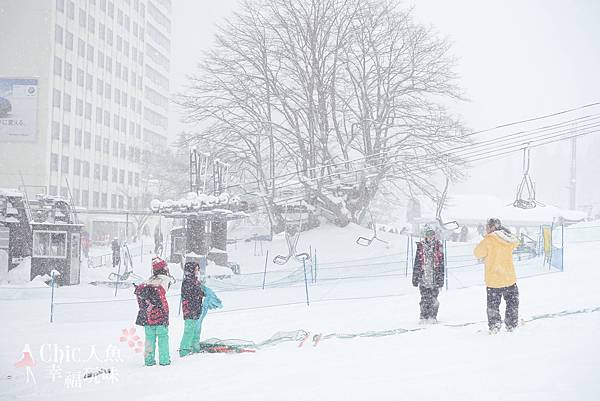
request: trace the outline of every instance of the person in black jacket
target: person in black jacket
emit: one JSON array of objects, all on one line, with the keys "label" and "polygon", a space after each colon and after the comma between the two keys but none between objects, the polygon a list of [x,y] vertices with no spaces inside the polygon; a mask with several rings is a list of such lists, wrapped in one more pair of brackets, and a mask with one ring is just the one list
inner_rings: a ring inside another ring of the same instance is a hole
[{"label": "person in black jacket", "polygon": [[437,322],[437,315],[439,307],[439,302],[437,298],[439,294],[439,288],[443,287],[444,283],[444,256],[441,241],[437,239],[435,230],[427,226],[424,232],[425,237],[423,241],[417,242],[417,246],[412,278],[413,286],[418,287],[421,293],[420,310],[420,323],[433,323]]},{"label": "person in black jacket", "polygon": [[184,331],[180,346],[179,355],[183,357],[191,353],[200,351],[199,334],[197,327],[198,320],[201,314],[202,306],[202,300],[204,296],[200,282],[198,278],[199,267],[198,263],[192,262],[187,262],[184,267],[184,278],[181,289],[183,317],[184,317]]}]

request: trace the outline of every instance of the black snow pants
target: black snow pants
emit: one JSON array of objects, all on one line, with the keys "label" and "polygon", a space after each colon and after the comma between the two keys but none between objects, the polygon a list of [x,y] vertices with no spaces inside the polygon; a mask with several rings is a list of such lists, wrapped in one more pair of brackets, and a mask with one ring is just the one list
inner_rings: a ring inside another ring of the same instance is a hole
[{"label": "black snow pants", "polygon": [[420,319],[436,319],[439,307],[439,302],[437,298],[439,294],[439,288],[428,288],[423,286],[419,286],[421,296],[420,307]]},{"label": "black snow pants", "polygon": [[509,287],[495,288],[487,287],[487,305],[488,325],[490,330],[495,330],[500,329],[502,322],[499,307],[503,296],[506,302],[505,321],[505,325],[508,331],[516,328],[518,321],[519,295],[518,286],[515,284]]}]

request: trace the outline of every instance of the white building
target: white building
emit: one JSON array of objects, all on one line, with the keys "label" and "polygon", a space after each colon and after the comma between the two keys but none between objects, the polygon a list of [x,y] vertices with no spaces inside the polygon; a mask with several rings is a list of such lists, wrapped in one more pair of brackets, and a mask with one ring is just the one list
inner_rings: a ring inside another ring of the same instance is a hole
[{"label": "white building", "polygon": [[[41,192],[72,198],[96,239],[104,231],[111,231],[111,224],[124,219],[111,213],[98,213],[120,210],[138,210],[147,206],[148,199],[143,164],[144,155],[166,146],[168,125],[169,69],[171,0],[18,0],[0,4],[0,82],[24,83],[31,86],[31,95],[37,94],[37,108],[33,111],[35,130],[21,137],[11,136],[10,115],[0,118],[0,187],[18,187],[24,184],[29,187],[28,193]],[[13,109],[21,107],[13,93]],[[13,110],[13,120],[19,113]]]}]

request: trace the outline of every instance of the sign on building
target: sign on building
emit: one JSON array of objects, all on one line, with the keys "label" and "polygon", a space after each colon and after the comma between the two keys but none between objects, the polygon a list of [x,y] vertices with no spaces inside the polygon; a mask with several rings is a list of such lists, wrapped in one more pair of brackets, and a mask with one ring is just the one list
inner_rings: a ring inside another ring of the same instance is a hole
[{"label": "sign on building", "polygon": [[38,79],[5,78],[0,77],[0,142],[34,142],[36,138],[37,117]]}]

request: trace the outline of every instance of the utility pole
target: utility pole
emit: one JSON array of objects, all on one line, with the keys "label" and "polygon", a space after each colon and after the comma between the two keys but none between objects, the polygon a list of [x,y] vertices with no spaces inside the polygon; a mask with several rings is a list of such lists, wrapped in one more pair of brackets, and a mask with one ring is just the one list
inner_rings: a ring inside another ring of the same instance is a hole
[{"label": "utility pole", "polygon": [[570,179],[569,186],[570,194],[569,203],[569,207],[572,211],[576,209],[576,157],[577,153],[576,148],[576,142],[577,138],[573,137],[571,140],[571,158]]}]

